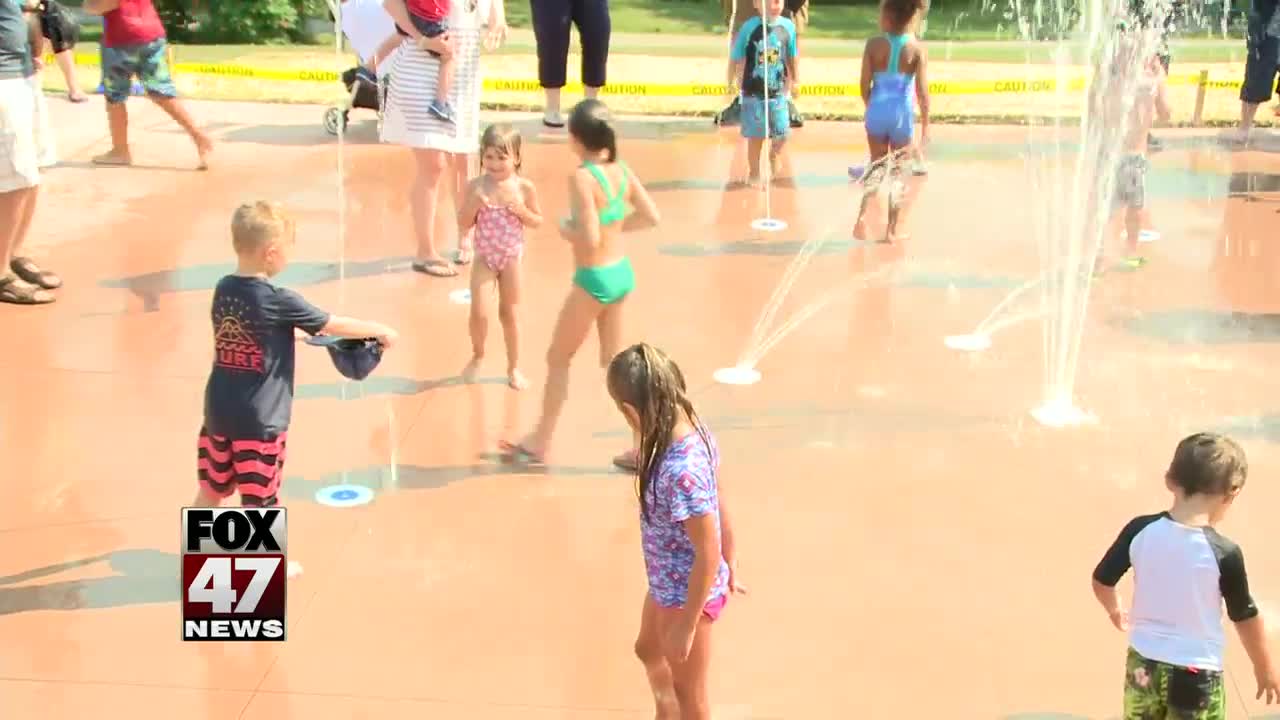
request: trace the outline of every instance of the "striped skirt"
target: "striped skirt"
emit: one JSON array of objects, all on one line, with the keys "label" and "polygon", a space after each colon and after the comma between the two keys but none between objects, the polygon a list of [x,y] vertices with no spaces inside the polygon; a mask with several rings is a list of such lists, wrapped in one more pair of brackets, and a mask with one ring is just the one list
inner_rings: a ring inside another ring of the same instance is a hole
[{"label": "striped skirt", "polygon": [[479,123],[479,102],[482,81],[480,71],[481,30],[474,28],[459,28],[450,30],[453,46],[453,81],[450,98],[458,123],[451,124],[436,118],[427,110],[436,93],[439,65],[439,60],[417,46],[412,40],[406,39],[402,45],[394,66],[390,70],[390,86],[386,92],[381,133],[382,142],[415,148],[439,150],[455,154],[474,154],[478,152],[480,132]]}]

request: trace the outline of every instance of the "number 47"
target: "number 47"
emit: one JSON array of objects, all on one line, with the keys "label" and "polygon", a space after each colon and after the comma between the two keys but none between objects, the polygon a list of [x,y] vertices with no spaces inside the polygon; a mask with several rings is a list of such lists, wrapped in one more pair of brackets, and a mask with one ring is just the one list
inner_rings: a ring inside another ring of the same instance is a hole
[{"label": "number 47", "polygon": [[[210,603],[214,613],[253,613],[282,560],[277,557],[218,557],[206,559],[204,563],[188,588],[188,601],[195,603]],[[233,569],[254,572],[238,603],[236,590],[232,586]]]}]

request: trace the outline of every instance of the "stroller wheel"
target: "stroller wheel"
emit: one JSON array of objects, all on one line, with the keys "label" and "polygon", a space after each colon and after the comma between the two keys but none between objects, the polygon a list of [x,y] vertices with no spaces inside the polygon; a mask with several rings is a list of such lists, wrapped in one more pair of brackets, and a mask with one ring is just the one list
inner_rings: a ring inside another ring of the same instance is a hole
[{"label": "stroller wheel", "polygon": [[324,114],[324,127],[327,132],[333,135],[337,135],[340,130],[345,130],[348,118],[346,113],[341,108],[335,107],[329,107]]}]

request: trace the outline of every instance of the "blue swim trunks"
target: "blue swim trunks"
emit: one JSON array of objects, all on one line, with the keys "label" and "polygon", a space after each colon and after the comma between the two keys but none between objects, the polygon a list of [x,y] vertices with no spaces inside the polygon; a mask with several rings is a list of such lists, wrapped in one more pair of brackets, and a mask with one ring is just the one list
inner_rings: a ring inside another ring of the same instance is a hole
[{"label": "blue swim trunks", "polygon": [[772,139],[785,139],[790,133],[789,103],[785,96],[770,96],[766,104],[765,98],[748,96],[742,99],[741,130],[743,137],[750,139],[764,139],[766,135],[766,111],[768,118],[768,137]]}]

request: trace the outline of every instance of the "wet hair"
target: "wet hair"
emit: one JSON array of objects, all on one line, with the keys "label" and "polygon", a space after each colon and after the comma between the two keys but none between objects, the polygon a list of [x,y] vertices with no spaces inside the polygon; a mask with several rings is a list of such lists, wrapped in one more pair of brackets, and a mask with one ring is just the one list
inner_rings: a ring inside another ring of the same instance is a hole
[{"label": "wet hair", "polygon": [[906,30],[918,14],[924,12],[927,7],[926,0],[882,0],[881,7],[888,16],[896,30]]},{"label": "wet hair", "polygon": [[607,152],[607,162],[614,162],[617,158],[617,139],[610,112],[604,103],[595,99],[585,99],[575,106],[568,120],[568,131],[587,150],[593,152]]},{"label": "wet hair", "polygon": [[637,461],[637,492],[643,516],[647,519],[654,500],[652,488],[662,457],[672,441],[672,435],[683,414],[695,427],[709,450],[710,443],[691,403],[687,396],[685,379],[679,367],[663,351],[644,343],[627,348],[614,357],[607,370],[607,388],[614,401],[632,406],[640,417],[640,444]]},{"label": "wet hair", "polygon": [[521,149],[522,141],[519,131],[509,124],[499,123],[489,126],[483,133],[480,144],[480,150],[481,156],[488,148],[496,149],[506,157],[512,158],[517,172],[521,169],[522,161]]},{"label": "wet hair", "polygon": [[1183,491],[1186,496],[1202,495],[1228,495],[1241,489],[1247,480],[1248,465],[1245,453],[1239,444],[1225,436],[1213,433],[1197,433],[1183,439],[1177,446],[1166,476],[1171,483]]},{"label": "wet hair", "polygon": [[282,239],[292,237],[297,229],[294,218],[285,210],[283,205],[276,202],[258,201],[241,205],[233,214],[231,228],[233,248],[237,254],[252,254]]}]

